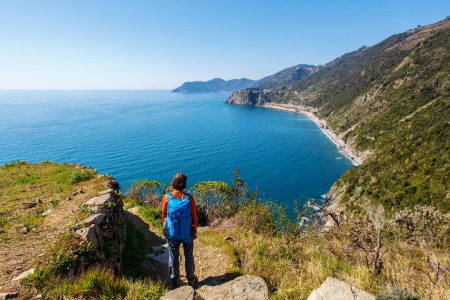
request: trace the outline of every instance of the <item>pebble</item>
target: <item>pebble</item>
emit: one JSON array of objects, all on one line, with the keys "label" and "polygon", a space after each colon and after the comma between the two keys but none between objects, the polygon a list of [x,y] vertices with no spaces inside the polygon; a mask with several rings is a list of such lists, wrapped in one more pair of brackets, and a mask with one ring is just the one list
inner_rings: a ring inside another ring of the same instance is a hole
[{"label": "pebble", "polygon": [[52,214],[54,210],[52,209],[48,209],[43,213],[40,215],[45,216]]}]

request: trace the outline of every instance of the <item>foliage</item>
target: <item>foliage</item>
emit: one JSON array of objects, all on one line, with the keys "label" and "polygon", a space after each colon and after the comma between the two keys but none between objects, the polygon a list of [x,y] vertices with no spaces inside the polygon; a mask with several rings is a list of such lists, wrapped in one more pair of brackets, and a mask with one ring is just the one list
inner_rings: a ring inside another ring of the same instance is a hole
[{"label": "foliage", "polygon": [[139,215],[150,225],[161,233],[163,232],[162,217],[161,205],[157,208],[155,208],[148,206],[140,206],[139,209]]},{"label": "foliage", "polygon": [[443,246],[447,244],[450,233],[450,223],[448,218],[434,208],[429,206],[422,206],[416,205],[413,209],[407,208],[394,214],[394,220],[395,224],[398,225],[398,231],[402,238],[406,240],[409,240],[419,245],[434,244]]},{"label": "foliage", "polygon": [[239,175],[239,170],[235,169],[232,181],[232,186],[222,181],[211,181],[199,182],[193,186],[193,194],[197,203],[199,214],[199,219],[203,218],[206,219],[206,223],[210,223],[216,219],[225,219],[235,215],[239,207],[243,204],[256,198],[256,193],[248,194],[248,187],[244,180]]},{"label": "foliage", "polygon": [[149,180],[135,180],[131,185],[127,193],[127,197],[138,200],[142,204],[150,205],[154,208],[160,208],[161,204],[161,199],[165,191],[167,190],[168,186],[164,185],[157,181]]},{"label": "foliage", "polygon": [[390,291],[378,294],[376,298],[378,300],[421,300],[419,299],[421,298],[416,295],[412,294],[407,290],[402,288],[395,288]]},{"label": "foliage", "polygon": [[68,180],[68,183],[72,184],[76,184],[80,182],[89,180],[89,179],[93,178],[96,173],[96,171],[92,169],[88,168],[82,168],[78,170],[73,172],[70,176]]}]

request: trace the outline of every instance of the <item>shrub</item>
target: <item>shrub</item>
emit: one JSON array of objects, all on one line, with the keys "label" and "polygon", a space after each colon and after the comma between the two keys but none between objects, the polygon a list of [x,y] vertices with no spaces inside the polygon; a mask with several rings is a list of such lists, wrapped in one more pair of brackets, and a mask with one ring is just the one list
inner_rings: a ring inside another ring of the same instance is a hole
[{"label": "shrub", "polygon": [[420,297],[411,293],[407,290],[403,288],[393,288],[393,289],[387,292],[383,293],[377,295],[376,299],[379,300],[420,300]]},{"label": "shrub", "polygon": [[213,181],[199,182],[193,186],[193,193],[197,203],[198,208],[199,222],[210,223],[215,220],[220,219],[226,219],[232,217],[237,213],[240,206],[256,198],[256,193],[249,194],[247,185],[243,179],[239,177],[239,170],[235,169],[232,181],[232,186],[222,181]]},{"label": "shrub", "polygon": [[145,204],[150,206],[154,208],[160,208],[161,204],[161,198],[168,187],[164,185],[157,181],[147,180],[135,180],[132,184],[127,193],[128,197],[138,200],[141,204]]},{"label": "shrub", "polygon": [[155,208],[147,206],[140,206],[139,209],[139,213],[145,221],[158,230],[159,230],[161,234],[163,232],[162,217],[162,212],[160,206],[159,208]]},{"label": "shrub", "polygon": [[449,235],[450,226],[448,218],[443,214],[431,206],[422,206],[416,205],[414,209],[408,208],[394,214],[394,221],[398,228],[398,233],[403,237],[417,244],[429,244],[431,243],[441,245],[445,245]]},{"label": "shrub", "polygon": [[77,170],[70,174],[68,181],[70,184],[74,184],[91,179],[96,173],[96,171],[92,169],[86,168],[82,168],[84,169]]},{"label": "shrub", "polygon": [[256,200],[254,200],[242,206],[239,213],[241,223],[244,228],[253,232],[258,233],[273,234],[276,229],[275,222],[276,222],[274,213],[273,212],[268,204],[264,204]]}]

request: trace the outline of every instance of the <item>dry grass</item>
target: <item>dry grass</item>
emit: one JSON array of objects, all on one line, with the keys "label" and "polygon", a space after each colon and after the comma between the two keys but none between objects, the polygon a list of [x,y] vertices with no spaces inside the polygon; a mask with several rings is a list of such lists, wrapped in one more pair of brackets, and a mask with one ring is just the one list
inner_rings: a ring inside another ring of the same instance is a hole
[{"label": "dry grass", "polygon": [[[224,249],[231,246],[235,256],[242,262],[242,272],[258,275],[265,279],[268,284],[273,299],[306,299],[310,292],[319,286],[329,276],[337,278],[376,295],[388,293],[395,288],[406,289],[409,293],[418,295],[424,299],[449,299],[449,280],[441,270],[440,279],[434,284],[428,276],[434,280],[435,276],[428,262],[429,257],[439,261],[442,267],[448,268],[450,261],[448,251],[442,249],[420,248],[406,244],[386,241],[387,254],[383,257],[384,267],[380,275],[375,275],[370,264],[366,265],[366,256],[364,252],[354,248],[347,232],[337,229],[330,232],[311,232],[297,240],[281,237],[253,233],[244,229],[221,230],[210,229],[202,233],[204,240]],[[234,243],[223,241],[223,237],[228,235],[233,237]]]}]

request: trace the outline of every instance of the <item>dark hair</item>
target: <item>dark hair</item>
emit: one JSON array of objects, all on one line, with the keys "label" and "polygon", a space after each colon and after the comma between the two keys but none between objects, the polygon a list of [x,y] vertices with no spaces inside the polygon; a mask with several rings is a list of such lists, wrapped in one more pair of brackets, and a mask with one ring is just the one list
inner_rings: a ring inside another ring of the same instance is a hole
[{"label": "dark hair", "polygon": [[185,174],[181,173],[177,173],[173,178],[172,180],[172,184],[171,184],[174,189],[177,190],[181,191],[185,189],[186,187],[187,176]]}]

